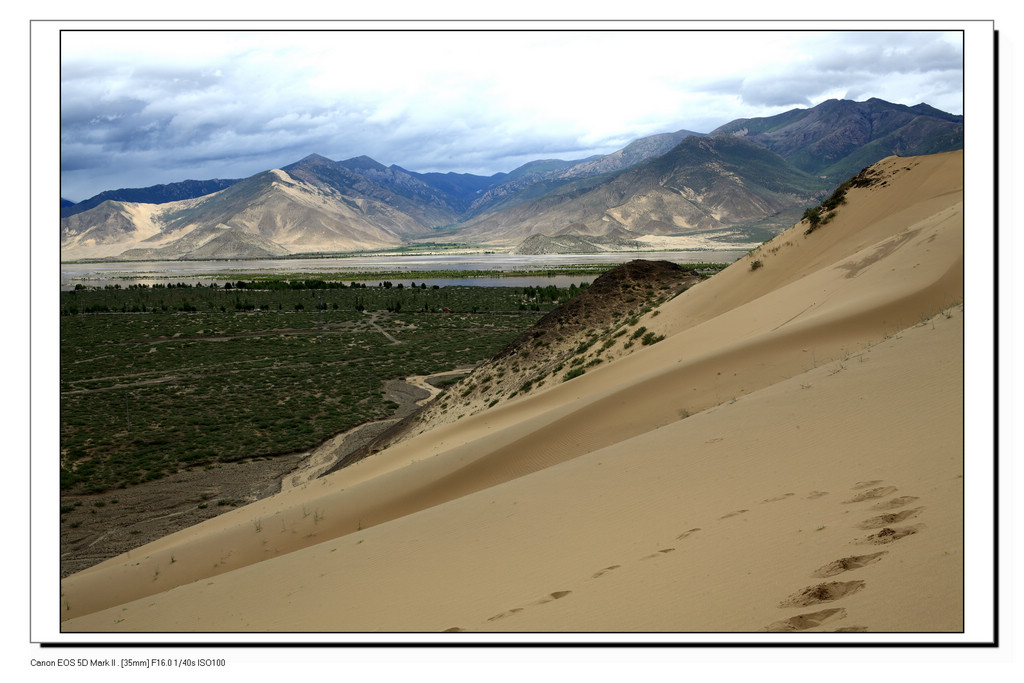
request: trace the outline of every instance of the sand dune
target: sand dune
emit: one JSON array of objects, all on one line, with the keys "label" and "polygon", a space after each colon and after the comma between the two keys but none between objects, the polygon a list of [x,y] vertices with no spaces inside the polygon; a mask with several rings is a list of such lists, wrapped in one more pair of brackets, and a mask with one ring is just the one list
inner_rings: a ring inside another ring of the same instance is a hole
[{"label": "sand dune", "polygon": [[885,159],[875,167],[878,183],[851,191],[834,220],[807,236],[799,224],[722,272],[663,305],[640,323],[666,338],[564,383],[430,430],[338,472],[205,522],[69,577],[61,583],[63,632],[271,631],[276,632],[672,632],[959,631],[963,629],[963,157],[956,152],[926,157]]}]

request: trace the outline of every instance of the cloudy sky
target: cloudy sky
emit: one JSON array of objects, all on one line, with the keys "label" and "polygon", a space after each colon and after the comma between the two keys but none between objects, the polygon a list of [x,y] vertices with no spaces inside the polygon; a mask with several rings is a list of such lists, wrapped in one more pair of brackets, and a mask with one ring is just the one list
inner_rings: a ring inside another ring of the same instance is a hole
[{"label": "cloudy sky", "polygon": [[575,159],[615,151],[637,137],[682,129],[705,133],[736,118],[770,115],[836,98],[862,100],[872,97],[909,105],[925,102],[947,112],[963,114],[963,44],[960,32],[592,31],[112,31],[74,30],[61,33],[61,196],[78,202],[105,190],[195,179],[239,178],[294,162],[313,152],[338,160],[364,155],[414,171],[454,171],[490,175],[541,158]]}]

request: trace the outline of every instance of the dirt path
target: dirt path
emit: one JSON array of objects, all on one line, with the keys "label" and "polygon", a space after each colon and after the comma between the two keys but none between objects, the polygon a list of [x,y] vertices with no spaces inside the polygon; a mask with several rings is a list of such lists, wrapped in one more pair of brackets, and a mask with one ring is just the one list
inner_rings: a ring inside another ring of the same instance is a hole
[{"label": "dirt path", "polygon": [[463,369],[409,377],[402,380],[390,380],[385,387],[386,398],[399,404],[391,418],[366,423],[339,434],[308,453],[296,470],[283,478],[280,485],[282,491],[304,484],[328,472],[345,457],[363,446],[437,395],[442,390],[431,381],[438,383],[450,378],[465,375],[470,369]]},{"label": "dirt path", "polygon": [[356,450],[364,445],[386,429],[399,421],[398,418],[369,422],[337,435],[307,454],[295,470],[282,478],[279,490],[283,491],[300,486],[321,476],[326,473],[347,454]]},{"label": "dirt path", "polygon": [[404,381],[415,387],[428,392],[428,396],[417,401],[417,405],[424,405],[442,391],[441,387],[431,383],[431,380],[438,382],[442,382],[446,380],[464,376],[468,372],[467,368],[453,371],[436,373],[429,375],[408,376]]},{"label": "dirt path", "polygon": [[385,330],[377,323],[377,318],[380,316],[378,312],[368,313],[369,317],[369,325],[371,326],[379,332],[393,344],[401,344],[404,343],[394,337]]}]

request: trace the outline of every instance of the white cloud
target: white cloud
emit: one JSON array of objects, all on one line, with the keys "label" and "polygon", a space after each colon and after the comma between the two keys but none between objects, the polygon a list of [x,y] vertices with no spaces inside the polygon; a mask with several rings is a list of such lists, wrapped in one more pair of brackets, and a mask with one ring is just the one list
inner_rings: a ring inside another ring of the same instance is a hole
[{"label": "white cloud", "polygon": [[558,156],[572,158],[613,151],[635,137],[684,128],[704,133],[735,118],[769,115],[836,96],[877,97],[907,104],[922,102],[959,114],[962,50],[955,35],[877,33],[612,31],[538,32],[491,31],[324,32],[115,32],[71,31],[62,40],[62,194],[78,201],[105,189],[205,177],[238,177],[286,164],[314,151],[337,160],[362,154],[414,170],[507,171],[525,160]]}]

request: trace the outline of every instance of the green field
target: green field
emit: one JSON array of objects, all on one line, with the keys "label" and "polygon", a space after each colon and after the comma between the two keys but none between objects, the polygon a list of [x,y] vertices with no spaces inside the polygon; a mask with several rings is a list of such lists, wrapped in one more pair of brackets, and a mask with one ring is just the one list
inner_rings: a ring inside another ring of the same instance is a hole
[{"label": "green field", "polygon": [[576,293],[580,288],[394,287],[388,282],[363,287],[314,280],[289,282],[281,280],[237,282],[224,286],[139,286],[82,289],[61,293],[60,359],[61,373],[61,488],[66,491],[97,492],[159,478],[182,468],[304,450],[363,422],[388,417],[395,406],[384,399],[383,386],[388,379],[438,372],[488,359],[554,305]]}]

